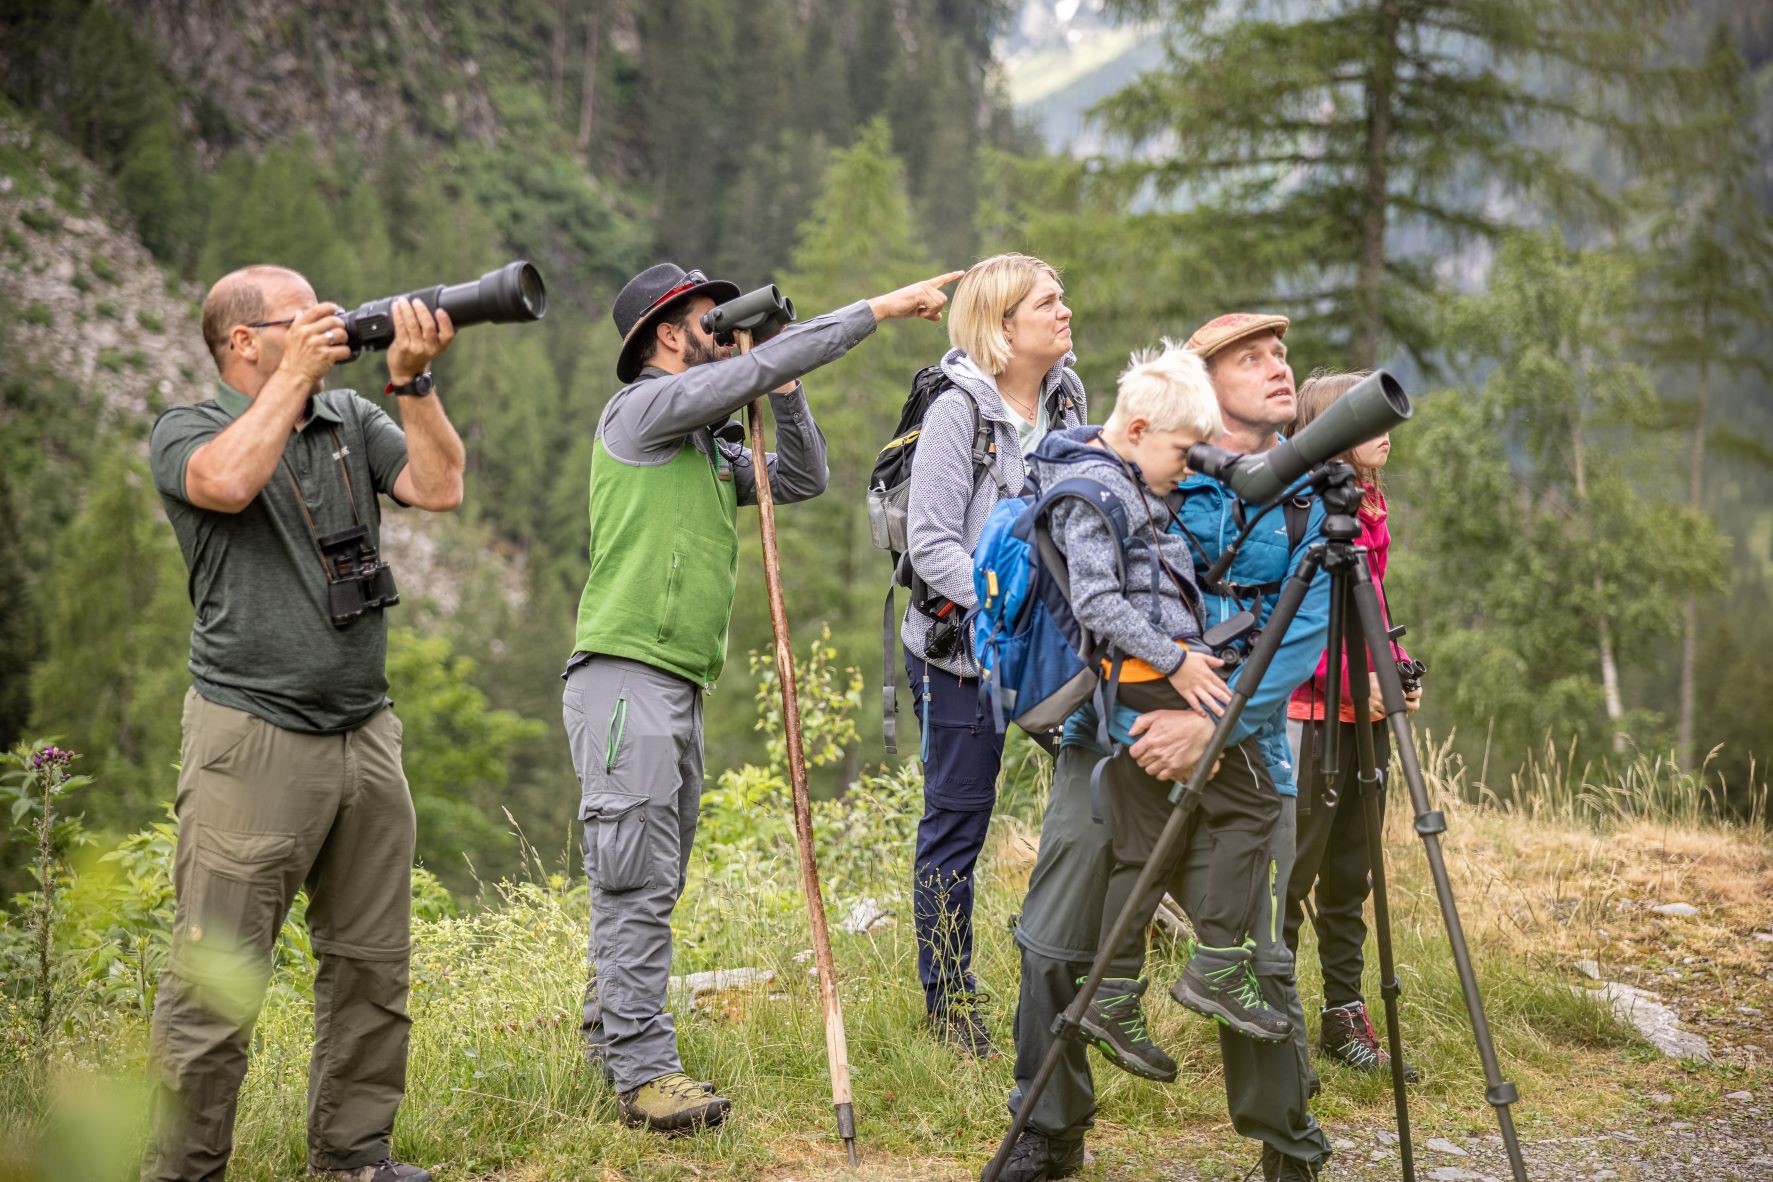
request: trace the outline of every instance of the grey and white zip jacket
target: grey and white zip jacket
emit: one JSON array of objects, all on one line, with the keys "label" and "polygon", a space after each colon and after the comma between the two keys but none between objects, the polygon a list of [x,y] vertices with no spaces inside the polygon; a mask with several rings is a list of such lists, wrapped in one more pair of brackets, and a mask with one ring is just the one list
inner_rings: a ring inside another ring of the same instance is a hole
[{"label": "grey and white zip jacket", "polygon": [[[971,398],[982,420],[992,423],[996,465],[1004,483],[1003,496],[1020,496],[1027,476],[1017,431],[993,378],[981,371],[966,353],[956,347],[942,358],[941,368],[955,388],[940,395],[927,410],[913,460],[907,518],[908,556],[913,568],[933,592],[970,611],[977,603],[973,582],[973,549],[1000,494],[997,482],[987,476],[975,481],[972,448],[975,430],[973,416],[963,398]],[[1075,355],[1068,353],[1043,378],[1041,395],[1051,430],[1081,426],[1088,420],[1084,387],[1072,367]],[[913,605],[905,613],[900,636],[908,652],[921,659],[931,620]],[[979,676],[969,645],[950,658],[929,663],[964,678]]]}]

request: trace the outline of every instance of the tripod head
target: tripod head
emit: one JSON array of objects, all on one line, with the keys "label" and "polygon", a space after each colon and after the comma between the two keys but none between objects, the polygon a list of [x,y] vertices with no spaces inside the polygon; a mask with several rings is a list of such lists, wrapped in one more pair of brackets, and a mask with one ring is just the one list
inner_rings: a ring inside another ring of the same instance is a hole
[{"label": "tripod head", "polygon": [[[1243,527],[1202,579],[1208,586],[1223,581],[1258,521],[1289,499],[1307,499],[1315,495],[1324,501],[1327,513],[1322,532],[1328,540],[1351,541],[1359,537],[1359,524],[1355,514],[1364,495],[1352,466],[1339,460],[1331,460],[1312,467],[1302,479],[1266,503],[1245,509]],[[1198,454],[1208,449],[1208,445],[1197,445],[1189,453],[1190,465],[1194,466]],[[1218,478],[1213,470],[1204,466],[1197,469]]]}]

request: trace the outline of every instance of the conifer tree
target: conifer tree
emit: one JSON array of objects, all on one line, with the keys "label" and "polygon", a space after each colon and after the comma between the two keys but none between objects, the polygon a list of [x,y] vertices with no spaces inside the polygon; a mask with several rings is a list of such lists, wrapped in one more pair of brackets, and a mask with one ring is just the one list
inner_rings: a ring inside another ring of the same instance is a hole
[{"label": "conifer tree", "polygon": [[[1773,372],[1763,348],[1773,325],[1773,222],[1753,188],[1764,159],[1754,122],[1752,78],[1726,27],[1717,26],[1709,45],[1703,74],[1714,86],[1713,97],[1689,124],[1700,158],[1696,166],[1673,169],[1658,179],[1667,189],[1656,195],[1666,203],[1650,229],[1644,251],[1647,267],[1640,339],[1681,417],[1691,422],[1686,493],[1689,509],[1705,512],[1708,451],[1714,436],[1727,445],[1737,435],[1728,424],[1715,421],[1712,403],[1714,378],[1741,373],[1766,380]],[[1692,769],[1698,755],[1695,738],[1701,596],[1689,587],[1683,603],[1676,752],[1683,767]]]},{"label": "conifer tree", "polygon": [[1112,7],[1125,18],[1163,21],[1166,60],[1100,105],[1098,112],[1108,129],[1141,147],[1143,156],[1125,169],[1129,185],[1213,210],[1216,233],[1240,243],[1251,258],[1280,256],[1286,261],[1262,303],[1328,321],[1346,335],[1348,364],[1373,365],[1391,340],[1419,355],[1432,348],[1424,312],[1442,282],[1434,252],[1504,229],[1500,203],[1524,197],[1562,214],[1591,215],[1609,210],[1609,195],[1543,135],[1572,125],[1594,127],[1619,146],[1646,148],[1667,105],[1679,96],[1679,72],[1657,68],[1659,25],[1678,7],[1669,0],[1346,0],[1324,5],[1257,7],[1210,0],[1114,0]]},{"label": "conifer tree", "polygon": [[1556,233],[1522,233],[1503,242],[1487,292],[1458,300],[1446,326],[1463,345],[1460,362],[1499,358],[1479,391],[1427,398],[1407,437],[1399,435],[1398,501],[1413,507],[1411,545],[1402,549],[1395,593],[1422,613],[1421,646],[1430,664],[1459,674],[1435,681],[1436,693],[1451,695],[1457,720],[1494,719],[1502,751],[1519,752],[1552,734],[1586,733],[1605,738],[1614,754],[1659,740],[1666,718],[1658,706],[1628,710],[1624,686],[1628,671],[1655,666],[1655,643],[1673,634],[1684,590],[1721,585],[1722,542],[1709,518],[1661,498],[1653,434],[1659,423],[1655,394],[1644,371],[1629,359],[1628,313],[1639,273],[1623,255],[1572,251]]}]

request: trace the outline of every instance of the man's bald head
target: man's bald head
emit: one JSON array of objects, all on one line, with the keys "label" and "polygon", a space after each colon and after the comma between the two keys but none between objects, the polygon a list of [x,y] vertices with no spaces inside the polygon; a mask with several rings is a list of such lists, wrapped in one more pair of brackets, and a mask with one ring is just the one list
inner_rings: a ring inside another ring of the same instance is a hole
[{"label": "man's bald head", "polygon": [[205,298],[202,309],[202,333],[219,371],[224,369],[231,331],[235,326],[255,323],[266,319],[273,291],[291,282],[306,286],[307,282],[301,273],[277,265],[257,264],[238,269],[224,276],[214,284]]}]

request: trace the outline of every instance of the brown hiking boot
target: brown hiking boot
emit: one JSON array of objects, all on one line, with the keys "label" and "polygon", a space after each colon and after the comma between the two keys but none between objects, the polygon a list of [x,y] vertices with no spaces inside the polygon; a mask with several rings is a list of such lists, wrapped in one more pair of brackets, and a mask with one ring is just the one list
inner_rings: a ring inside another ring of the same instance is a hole
[{"label": "brown hiking boot", "polygon": [[731,1109],[730,1101],[713,1093],[712,1088],[678,1071],[657,1078],[637,1088],[618,1093],[618,1114],[622,1123],[634,1127],[645,1127],[659,1132],[672,1133],[720,1125]]},{"label": "brown hiking boot", "polygon": [[308,1173],[310,1178],[327,1179],[336,1182],[432,1182],[432,1175],[429,1171],[417,1166],[396,1162],[390,1157],[373,1164],[339,1169],[325,1169],[310,1167]]}]

